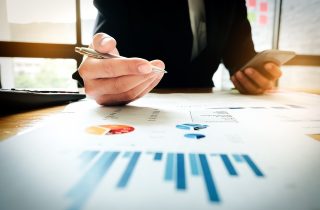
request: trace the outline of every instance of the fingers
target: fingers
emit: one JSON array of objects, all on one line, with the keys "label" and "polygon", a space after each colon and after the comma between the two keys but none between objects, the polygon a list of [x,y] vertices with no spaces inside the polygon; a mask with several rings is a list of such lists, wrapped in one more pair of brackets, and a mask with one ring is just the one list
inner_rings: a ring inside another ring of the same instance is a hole
[{"label": "fingers", "polygon": [[[156,86],[161,80],[164,75],[163,73],[159,74],[158,72],[158,77],[156,77],[154,81],[142,92],[137,97],[137,99],[142,97],[156,87]],[[158,60],[153,60],[155,61],[151,61],[152,65],[156,66],[160,68],[165,69],[165,65],[162,61]]]},{"label": "fingers", "polygon": [[130,90],[129,91],[118,94],[108,94],[102,95],[95,99],[98,104],[103,105],[109,105],[107,106],[114,105],[123,105],[131,102],[132,101],[136,100],[144,90],[152,84],[159,76],[160,75],[154,74],[153,75],[153,76],[143,83],[142,83]]},{"label": "fingers", "polygon": [[152,69],[151,63],[146,60],[139,58],[123,58],[103,59],[87,58],[80,66],[78,71],[80,75],[84,80],[88,79],[111,78],[127,75],[146,74],[151,73]]},{"label": "fingers", "polygon": [[[80,66],[78,70],[81,77],[85,80],[104,78],[112,78],[126,75],[143,74],[147,74],[151,72],[152,68],[151,64],[146,60],[139,58],[124,58],[124,57],[112,59],[98,59],[86,57]],[[104,53],[117,51],[116,46],[116,40],[108,35],[104,33],[98,33],[93,37],[93,41],[91,47],[100,52]],[[153,61],[160,64],[158,65],[164,66],[163,62],[158,60]]]},{"label": "fingers", "polygon": [[[138,58],[127,58],[123,57],[108,59],[97,59],[89,57],[85,57],[78,70],[78,71],[84,82],[86,94],[90,97],[96,100],[96,102],[102,105],[119,105],[128,103],[144,95],[154,88],[159,82],[163,76],[163,73],[158,73],[152,72],[152,66],[156,66],[163,69],[166,67],[163,62],[159,60],[155,60],[150,62],[144,59]],[[93,41],[90,47],[101,53],[114,53],[118,54],[116,47],[116,40],[104,33],[98,33],[93,37]]]},{"label": "fingers", "polygon": [[139,75],[130,75],[112,78],[102,79],[97,79],[91,80],[85,84],[85,90],[87,95],[94,98],[98,97],[99,95],[112,94],[118,94],[129,91],[130,90],[139,85],[146,82],[147,81],[151,78],[153,78],[155,73],[149,73],[151,74]]},{"label": "fingers", "polygon": [[238,71],[233,77],[232,81],[236,81],[236,83],[240,84],[242,88],[241,89],[241,93],[246,94],[259,94],[263,93],[263,89],[260,88],[255,85],[242,71]]},{"label": "fingers", "polygon": [[281,72],[279,67],[276,65],[272,63],[269,63],[265,64],[265,70],[268,76],[265,75],[261,73],[257,70],[252,68],[248,68],[243,71],[239,71],[234,74],[231,78],[232,81],[235,86],[239,91],[240,93],[245,94],[261,94],[268,90],[272,89],[274,86],[274,82],[281,76]]},{"label": "fingers", "polygon": [[276,64],[269,62],[270,63],[266,63],[264,66],[265,70],[269,73],[270,76],[271,74],[271,80],[274,81],[275,81],[281,77],[282,73],[279,67],[279,66],[276,65]]},{"label": "fingers", "polygon": [[252,81],[253,81],[256,87],[266,90],[271,89],[273,86],[273,81],[269,79],[264,76],[259,72],[252,68],[246,68],[244,72],[247,77]]},{"label": "fingers", "polygon": [[[85,80],[85,90],[87,95],[92,98],[96,100],[96,102],[102,105],[119,105],[126,104],[141,97],[153,89],[160,81],[164,74],[151,72],[152,73],[141,75],[126,75],[118,77],[110,78],[97,79]],[[159,60],[154,60],[149,63],[149,65],[153,65],[160,68],[164,68],[164,63]]]},{"label": "fingers", "polygon": [[153,89],[155,88],[153,87],[157,87],[156,86],[161,80],[163,76],[163,73],[162,75],[158,75],[157,79],[156,77],[155,80],[141,93],[139,93],[141,94],[137,96],[137,99],[142,97],[146,94],[148,93]]},{"label": "fingers", "polygon": [[233,77],[232,75],[231,80],[233,83],[236,89],[242,94],[247,94],[247,91],[245,89],[237,79],[234,75]]}]

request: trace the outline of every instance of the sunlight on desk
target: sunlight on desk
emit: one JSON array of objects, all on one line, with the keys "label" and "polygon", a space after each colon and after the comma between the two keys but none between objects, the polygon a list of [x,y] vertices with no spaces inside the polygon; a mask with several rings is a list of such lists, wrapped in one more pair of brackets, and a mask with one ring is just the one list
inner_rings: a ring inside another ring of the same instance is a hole
[{"label": "sunlight on desk", "polygon": [[49,116],[62,110],[67,105],[63,105],[61,106],[57,106],[46,108],[38,109],[30,111],[24,111],[19,113],[13,114],[9,114],[5,116],[0,116],[0,141],[2,141],[8,138],[16,135],[20,132],[24,130],[34,126],[38,123],[40,123],[44,120]]}]

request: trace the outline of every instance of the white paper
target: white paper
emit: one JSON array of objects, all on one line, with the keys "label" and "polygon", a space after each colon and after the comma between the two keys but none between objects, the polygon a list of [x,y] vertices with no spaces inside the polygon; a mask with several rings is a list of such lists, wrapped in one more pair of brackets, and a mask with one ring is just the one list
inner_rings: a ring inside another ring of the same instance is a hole
[{"label": "white paper", "polygon": [[[320,97],[316,95],[286,92],[274,93],[261,96],[245,96],[229,92],[219,92],[211,94],[150,94],[127,106],[111,107],[101,107],[91,100],[85,100],[71,104],[62,112],[53,117],[37,128],[0,143],[0,193],[0,209],[191,209],[319,209],[320,178],[320,142],[311,138],[308,134],[320,134]],[[130,132],[121,134],[109,134],[123,130]],[[101,132],[107,135],[96,135],[91,132]],[[119,131],[114,128],[118,125],[122,125]]]}]

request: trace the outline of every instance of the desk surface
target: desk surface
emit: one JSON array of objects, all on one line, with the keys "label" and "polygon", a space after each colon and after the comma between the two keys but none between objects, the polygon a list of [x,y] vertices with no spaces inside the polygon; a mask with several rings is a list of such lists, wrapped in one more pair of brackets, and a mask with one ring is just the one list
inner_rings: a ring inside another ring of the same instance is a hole
[{"label": "desk surface", "polygon": [[[47,108],[43,108],[29,111],[25,111],[20,113],[16,113],[3,116],[0,116],[0,142],[4,140],[17,134],[23,130],[34,126],[42,121],[47,117],[51,115],[59,112],[63,110],[66,105],[56,106]],[[156,89],[151,92],[158,93],[182,93],[180,92],[187,93],[209,93],[213,92],[213,88],[183,88],[179,89]]]},{"label": "desk surface", "polygon": [[[0,142],[19,133],[20,132],[25,129],[33,126],[42,121],[47,117],[51,115],[59,112],[63,110],[66,105],[56,106],[47,108],[43,108],[19,113],[12,114],[4,116],[0,116]],[[182,88],[178,89],[156,89],[151,92],[156,93],[164,93],[162,94],[169,93],[209,93],[213,92],[213,88]],[[303,91],[308,93],[320,94],[320,90],[314,91]],[[315,139],[320,140],[320,134],[313,137]]]},{"label": "desk surface", "polygon": [[0,141],[2,141],[21,132],[24,129],[34,126],[38,123],[39,123],[47,117],[62,110],[63,110],[66,105],[60,105],[62,106],[57,106],[46,108],[39,109],[12,114],[0,117]]}]

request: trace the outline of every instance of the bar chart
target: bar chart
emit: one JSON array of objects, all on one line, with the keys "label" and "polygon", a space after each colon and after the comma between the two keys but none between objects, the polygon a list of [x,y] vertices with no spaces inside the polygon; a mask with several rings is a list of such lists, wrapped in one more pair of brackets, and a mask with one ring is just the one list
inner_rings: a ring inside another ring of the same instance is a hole
[{"label": "bar chart", "polygon": [[[223,195],[219,191],[219,183],[216,182],[215,175],[213,170],[214,166],[210,161],[214,160],[220,162],[228,176],[235,178],[241,178],[241,174],[237,168],[238,166],[245,167],[252,177],[260,179],[266,176],[249,154],[218,154],[214,153],[210,154],[198,153],[151,152],[133,151],[84,151],[79,156],[80,164],[81,168],[87,167],[88,168],[81,178],[73,185],[66,195],[71,204],[68,209],[73,210],[82,209],[85,204],[90,198],[104,177],[112,170],[118,170],[117,161],[125,161],[126,163],[124,168],[117,180],[112,186],[106,187],[125,190],[130,187],[130,183],[135,181],[133,175],[138,164],[143,165],[146,160],[150,161],[154,164],[161,163],[163,174],[155,174],[162,177],[163,183],[170,183],[174,186],[172,190],[181,191],[186,191],[192,187],[187,181],[192,177],[196,177],[202,180],[203,184],[203,190],[207,196],[206,200],[210,203],[215,204],[221,203]],[[150,176],[155,176],[152,171],[146,169],[146,173],[150,173]]]}]

